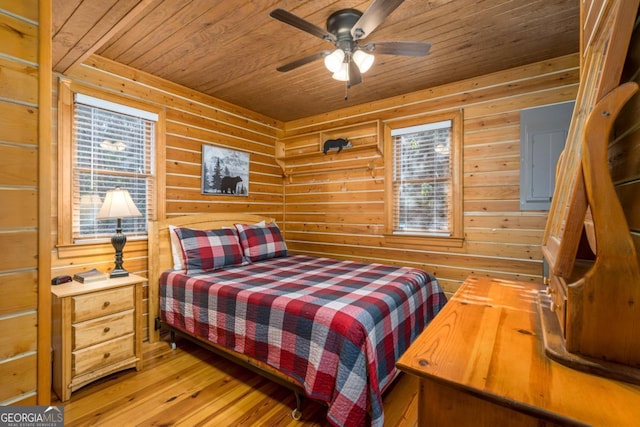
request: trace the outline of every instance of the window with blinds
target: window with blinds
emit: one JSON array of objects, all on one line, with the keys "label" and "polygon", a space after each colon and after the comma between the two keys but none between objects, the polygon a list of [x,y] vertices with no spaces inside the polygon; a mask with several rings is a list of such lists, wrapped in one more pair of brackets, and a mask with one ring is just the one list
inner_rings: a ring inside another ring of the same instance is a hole
[{"label": "window with blinds", "polygon": [[73,242],[79,242],[111,237],[116,227],[116,219],[96,219],[96,217],[107,191],[118,187],[128,190],[142,217],[122,218],[123,231],[128,237],[147,234],[147,221],[151,218],[153,206],[152,199],[154,188],[154,148],[155,128],[158,118],[156,114],[76,93],[74,98],[73,133],[74,146],[73,153]]},{"label": "window with blinds", "polygon": [[453,180],[452,169],[452,120],[446,120],[417,126],[392,129],[391,133],[393,152],[393,181],[392,185],[393,197],[392,216],[393,234],[444,236],[452,236],[452,186]]}]

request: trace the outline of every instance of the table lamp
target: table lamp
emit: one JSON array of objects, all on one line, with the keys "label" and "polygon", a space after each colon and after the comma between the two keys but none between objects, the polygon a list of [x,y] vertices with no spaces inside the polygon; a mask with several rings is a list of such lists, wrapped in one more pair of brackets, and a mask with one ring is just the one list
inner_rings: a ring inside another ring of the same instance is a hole
[{"label": "table lamp", "polygon": [[115,250],[115,266],[110,274],[109,278],[120,277],[125,277],[130,274],[123,268],[123,249],[126,243],[126,237],[122,232],[122,218],[127,217],[137,217],[142,215],[135,205],[128,191],[117,186],[115,189],[107,191],[104,201],[96,217],[99,219],[109,219],[113,218],[117,219],[116,233],[111,237],[111,242]]}]

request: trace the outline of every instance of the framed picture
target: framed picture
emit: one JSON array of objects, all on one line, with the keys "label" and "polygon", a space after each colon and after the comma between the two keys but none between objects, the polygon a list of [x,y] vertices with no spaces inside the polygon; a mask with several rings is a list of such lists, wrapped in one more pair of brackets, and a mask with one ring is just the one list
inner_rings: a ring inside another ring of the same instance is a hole
[{"label": "framed picture", "polygon": [[202,193],[210,195],[224,195],[247,196],[249,193],[249,153],[208,145],[202,145],[202,162],[201,179]]}]

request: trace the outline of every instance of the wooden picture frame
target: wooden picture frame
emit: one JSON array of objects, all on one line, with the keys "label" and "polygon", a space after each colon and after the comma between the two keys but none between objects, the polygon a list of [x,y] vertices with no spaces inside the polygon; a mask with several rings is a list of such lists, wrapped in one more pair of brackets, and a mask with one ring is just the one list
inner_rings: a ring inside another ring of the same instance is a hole
[{"label": "wooden picture frame", "polygon": [[203,144],[202,146],[201,175],[201,194],[210,195],[248,196],[249,192],[249,180],[250,158],[249,153],[216,146]]}]

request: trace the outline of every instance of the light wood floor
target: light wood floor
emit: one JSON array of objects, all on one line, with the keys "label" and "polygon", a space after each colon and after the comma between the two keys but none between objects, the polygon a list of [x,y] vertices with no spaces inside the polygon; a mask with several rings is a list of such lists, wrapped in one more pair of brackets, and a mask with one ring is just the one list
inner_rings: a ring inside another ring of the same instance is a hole
[{"label": "light wood floor", "polygon": [[[73,393],[71,399],[64,403],[65,426],[115,426],[119,427],[140,426],[211,426],[320,427],[331,426],[326,420],[326,406],[309,399],[304,399],[302,419],[298,421],[292,419],[291,412],[295,405],[295,397],[291,391],[248,370],[183,339],[178,338],[178,349],[172,350],[166,341],[144,345],[144,369],[138,373],[133,369],[114,374],[88,385]],[[384,395],[385,426],[412,427],[416,425],[417,413],[417,382],[412,377],[405,375],[399,377]],[[60,401],[53,401],[52,405],[60,405]]]}]

